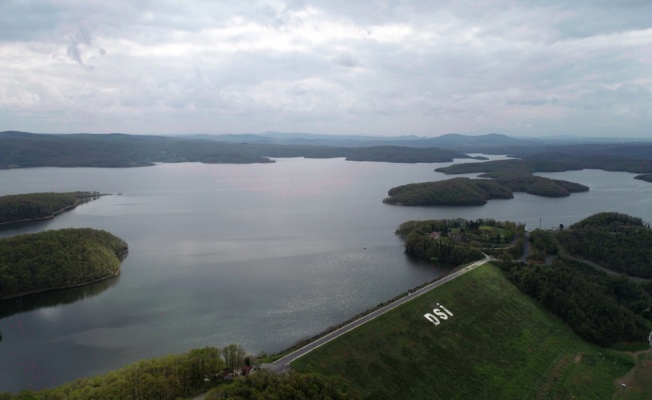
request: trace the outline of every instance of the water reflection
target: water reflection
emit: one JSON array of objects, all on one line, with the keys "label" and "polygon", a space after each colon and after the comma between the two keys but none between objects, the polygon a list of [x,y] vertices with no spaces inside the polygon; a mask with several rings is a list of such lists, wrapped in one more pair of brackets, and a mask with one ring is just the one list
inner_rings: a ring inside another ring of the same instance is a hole
[{"label": "water reflection", "polygon": [[96,296],[117,284],[119,280],[119,276],[115,276],[98,282],[74,288],[56,290],[10,299],[0,301],[0,319],[9,317],[13,315],[31,311],[42,308],[53,307],[72,303],[77,301]]}]

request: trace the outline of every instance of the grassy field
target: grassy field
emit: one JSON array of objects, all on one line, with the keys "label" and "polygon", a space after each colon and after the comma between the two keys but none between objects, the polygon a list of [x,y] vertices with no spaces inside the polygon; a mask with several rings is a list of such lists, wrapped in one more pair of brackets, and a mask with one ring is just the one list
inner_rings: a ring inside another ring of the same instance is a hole
[{"label": "grassy field", "polygon": [[[495,266],[485,265],[432,291],[320,348],[292,363],[293,369],[303,372],[314,372],[342,377],[352,389],[371,399],[597,399],[607,399],[623,389],[616,386],[615,380],[633,368],[635,360],[629,355],[593,346],[582,341],[565,325],[520,292],[504,278]],[[436,326],[424,318],[424,313],[432,313],[439,303],[453,314]]]}]

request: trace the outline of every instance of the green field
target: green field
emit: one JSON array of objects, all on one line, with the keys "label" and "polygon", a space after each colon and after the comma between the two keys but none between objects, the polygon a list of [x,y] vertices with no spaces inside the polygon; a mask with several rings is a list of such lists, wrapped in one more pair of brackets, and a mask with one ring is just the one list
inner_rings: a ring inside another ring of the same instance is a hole
[{"label": "green field", "polygon": [[[515,288],[494,265],[485,265],[440,287],[320,348],[292,363],[294,370],[340,376],[355,391],[370,399],[597,399],[606,399],[623,389],[616,386],[615,380],[632,369],[634,361],[630,355],[593,346],[579,339],[568,327]],[[431,312],[438,302],[454,314],[437,326],[425,319],[423,314]]]}]

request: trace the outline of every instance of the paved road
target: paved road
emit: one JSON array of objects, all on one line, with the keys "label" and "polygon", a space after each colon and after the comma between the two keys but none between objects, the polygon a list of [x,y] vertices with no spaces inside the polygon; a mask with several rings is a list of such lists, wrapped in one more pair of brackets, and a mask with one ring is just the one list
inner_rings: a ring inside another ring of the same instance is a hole
[{"label": "paved road", "polygon": [[264,367],[277,373],[285,372],[289,367],[290,363],[315,349],[344,334],[409,301],[437,287],[458,277],[491,260],[491,257],[485,255],[485,258],[469,265],[461,269],[406,296],[384,307],[374,311],[344,326],[280,359],[277,360],[273,363],[264,365]]}]

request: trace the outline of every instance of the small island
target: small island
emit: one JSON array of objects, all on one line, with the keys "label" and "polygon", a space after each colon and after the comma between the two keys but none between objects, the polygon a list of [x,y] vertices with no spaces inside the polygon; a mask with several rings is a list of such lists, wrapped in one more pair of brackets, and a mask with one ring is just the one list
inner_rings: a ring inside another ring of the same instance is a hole
[{"label": "small island", "polygon": [[128,251],[127,242],[105,231],[87,228],[71,229],[54,230],[0,239],[0,300],[36,293],[79,286],[111,277],[119,274],[121,259]]},{"label": "small island", "polygon": [[102,195],[98,192],[88,192],[76,191],[78,192],[54,193],[37,193],[23,194],[0,196],[0,225],[13,223],[39,220],[52,218],[66,211],[73,209],[79,204],[99,198]]}]

